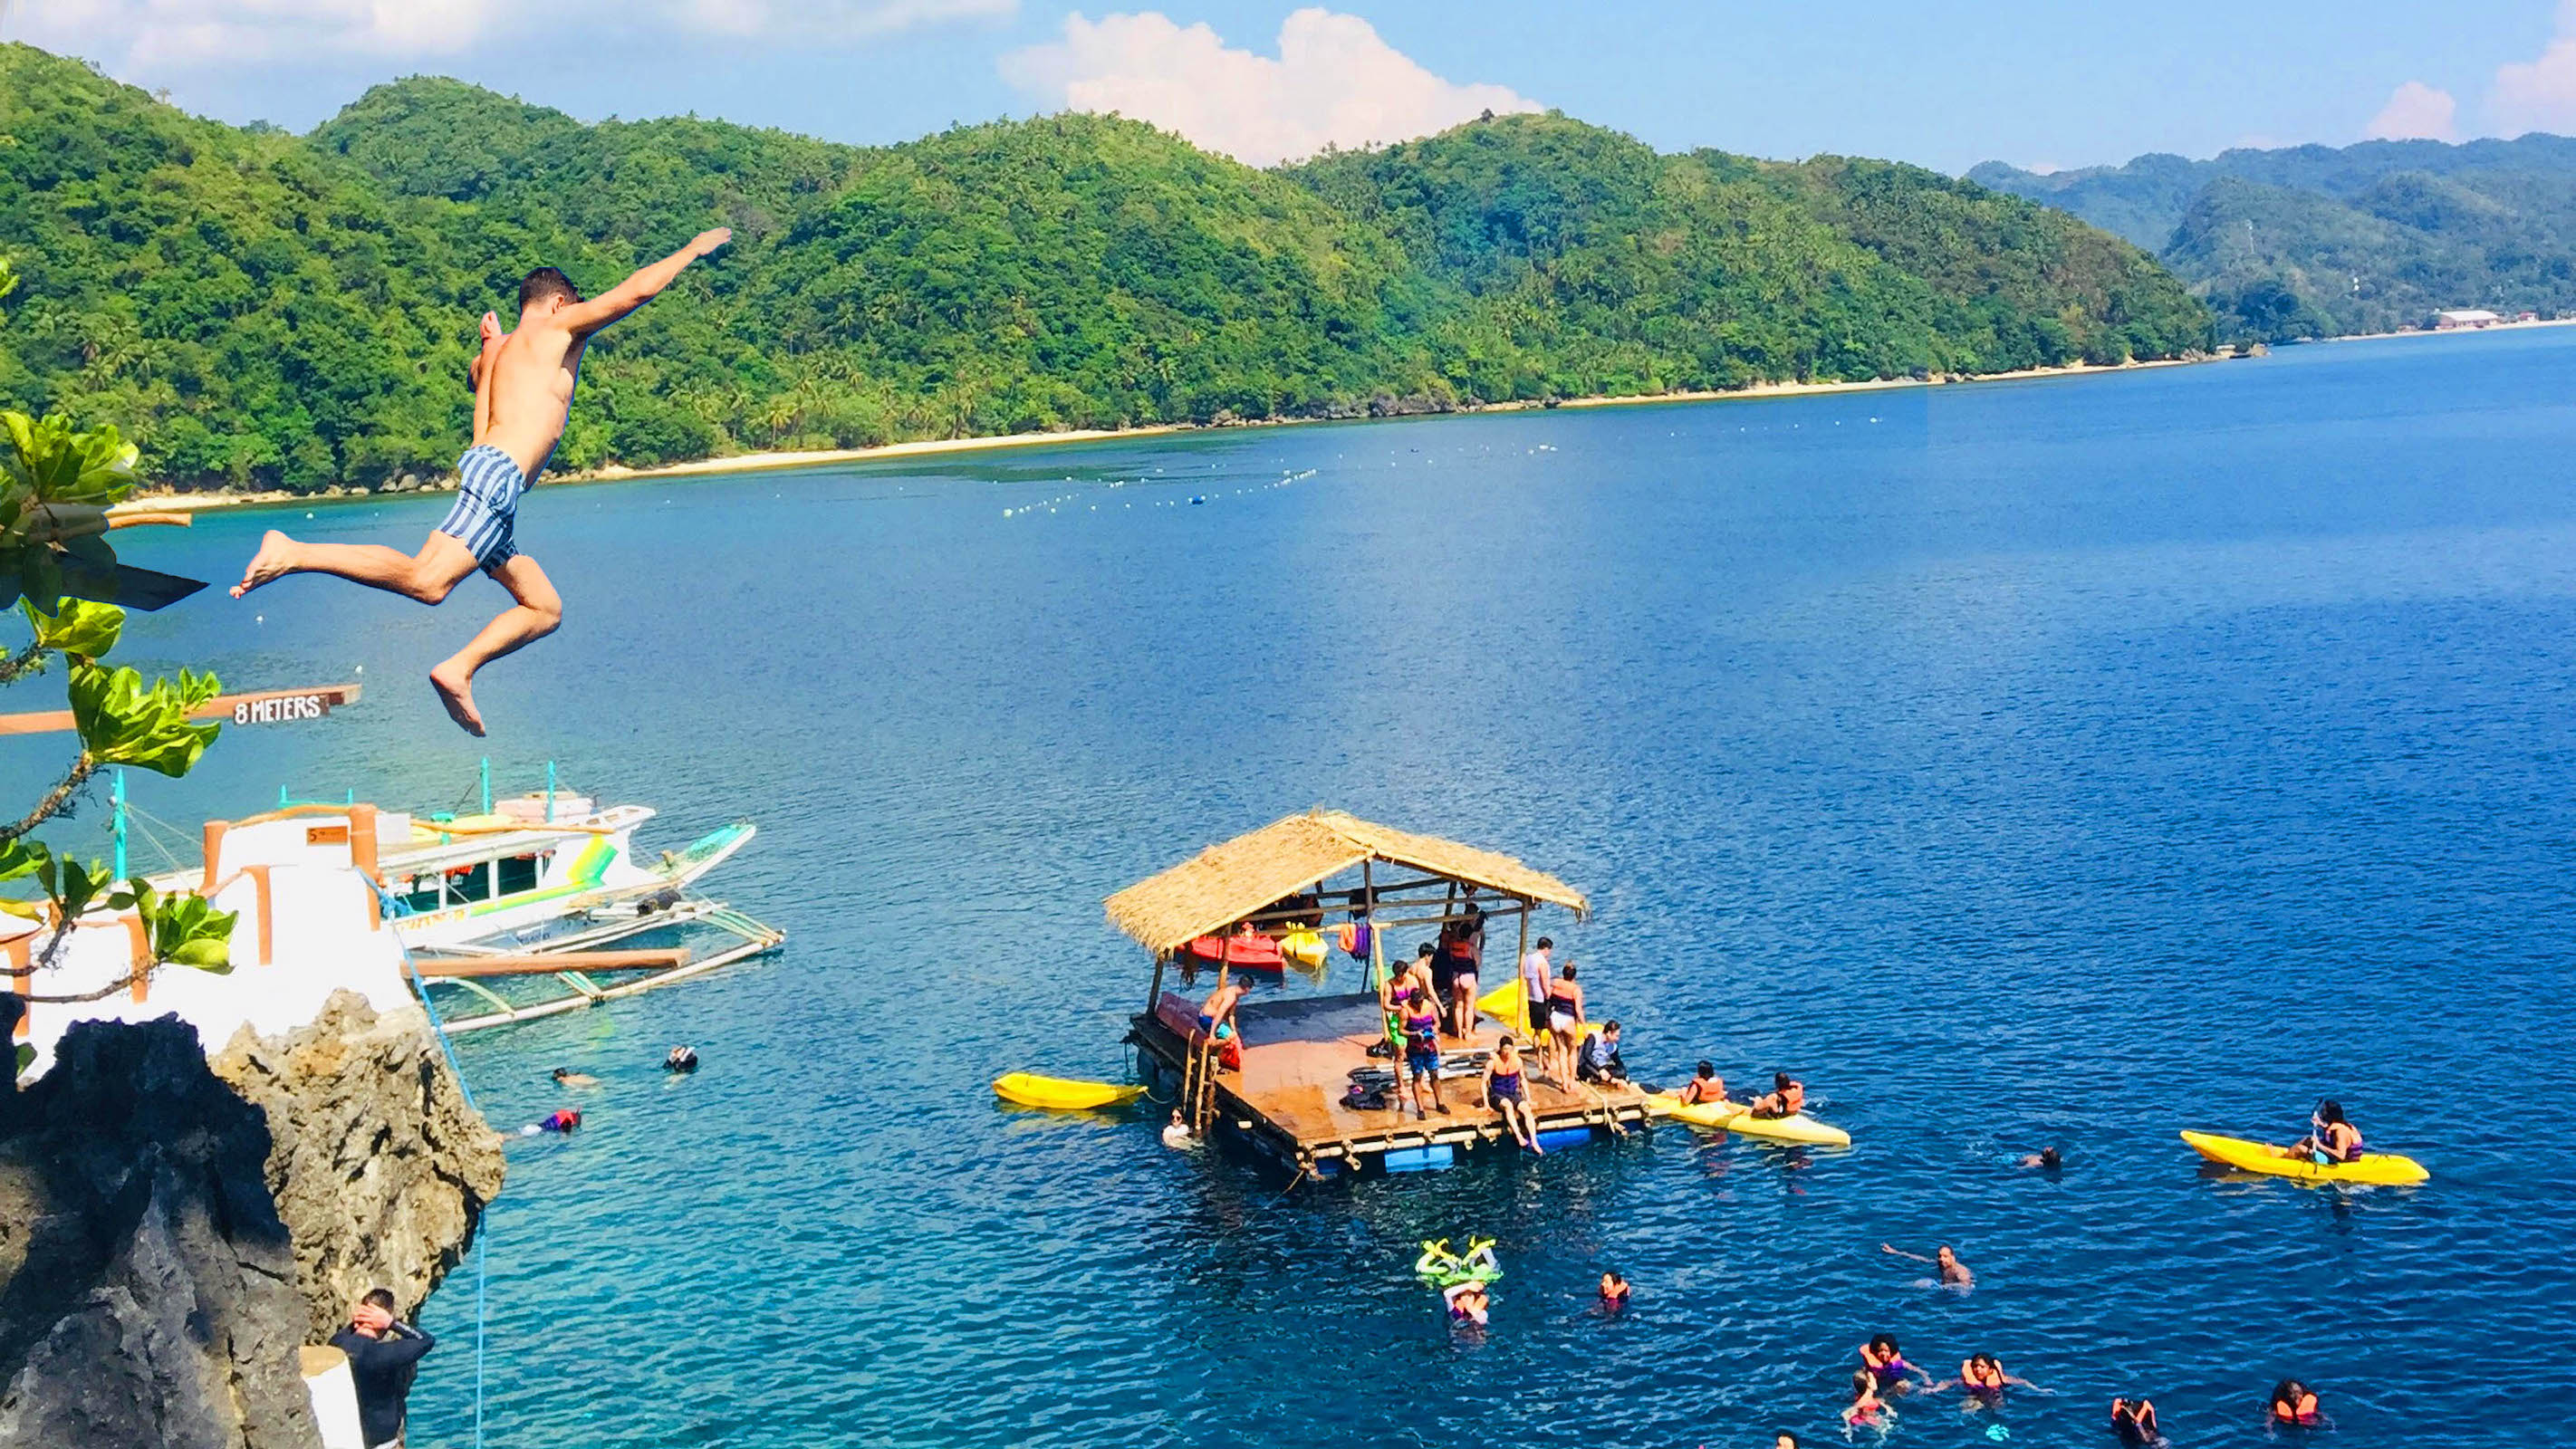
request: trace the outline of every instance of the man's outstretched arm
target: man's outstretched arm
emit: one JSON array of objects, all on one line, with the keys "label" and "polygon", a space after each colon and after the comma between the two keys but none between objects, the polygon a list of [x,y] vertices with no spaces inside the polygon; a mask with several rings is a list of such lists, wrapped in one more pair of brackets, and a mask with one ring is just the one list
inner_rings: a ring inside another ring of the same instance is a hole
[{"label": "man's outstretched arm", "polygon": [[473,396],[472,443],[478,445],[483,442],[490,425],[491,391],[488,385],[495,360],[506,335],[500,331],[496,314],[487,311],[480,323],[480,351],[469,367],[469,379]]},{"label": "man's outstretched arm", "polygon": [[564,324],[577,336],[587,336],[637,309],[664,290],[691,262],[723,246],[731,238],[730,228],[717,228],[702,233],[677,252],[638,271],[600,297],[566,307],[561,315]]}]

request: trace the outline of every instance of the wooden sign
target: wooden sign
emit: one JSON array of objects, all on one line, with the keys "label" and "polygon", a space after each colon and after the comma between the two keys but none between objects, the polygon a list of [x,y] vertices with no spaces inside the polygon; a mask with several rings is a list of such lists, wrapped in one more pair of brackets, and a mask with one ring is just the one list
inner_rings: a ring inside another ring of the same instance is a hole
[{"label": "wooden sign", "polygon": [[[333,707],[353,704],[360,698],[361,686],[355,682],[307,689],[258,691],[216,696],[191,714],[195,720],[213,719],[241,725],[295,722],[326,717]],[[0,715],[0,736],[68,731],[74,728],[74,718],[68,710]]]}]

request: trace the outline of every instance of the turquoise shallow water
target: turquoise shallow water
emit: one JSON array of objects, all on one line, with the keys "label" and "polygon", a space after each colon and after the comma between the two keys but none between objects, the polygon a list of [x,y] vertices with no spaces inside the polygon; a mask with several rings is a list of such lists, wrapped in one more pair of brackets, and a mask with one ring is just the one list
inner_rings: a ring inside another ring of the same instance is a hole
[{"label": "turquoise shallow water", "polygon": [[[579,1139],[518,1143],[491,1237],[486,1442],[506,1445],[1763,1444],[1777,1427],[1827,1439],[1856,1344],[1882,1328],[1939,1368],[1984,1348],[2048,1389],[2008,1409],[2013,1441],[2094,1444],[2111,1393],[2152,1392],[2178,1444],[2258,1443],[2263,1391],[2292,1372],[2323,1389],[2339,1445],[2522,1443],[2514,1399],[2567,1331],[2576,1157],[2547,1136],[2576,1098],[2557,1026],[2566,1001],[2571,651],[2576,651],[2576,332],[2302,348],[2265,361],[2045,383],[1228,433],[723,481],[546,489],[520,529],[570,601],[565,632],[487,676],[496,772],[524,786],[551,756],[574,784],[664,808],[661,847],[742,815],[764,834],[715,884],[793,936],[784,955],[678,990],[460,1045],[475,1090],[505,1128],[553,1107],[552,1065],[600,1074]],[[1010,1068],[1113,1076],[1149,964],[1101,921],[1103,895],[1212,841],[1316,802],[1513,851],[1590,889],[1599,913],[1567,937],[1641,1069],[1800,1070],[1858,1145],[1808,1157],[1686,1135],[1293,1194],[1241,1161],[1164,1152],[1148,1122],[997,1110],[984,1083]],[[323,726],[229,736],[195,780],[137,785],[143,807],[176,822],[253,808],[280,783],[446,805],[470,790],[476,755],[414,682],[498,597],[476,585],[437,612],[294,580],[242,604],[204,599],[137,626],[138,647],[211,660],[239,684],[364,677],[368,700]],[[2437,1174],[2430,1189],[2350,1195],[2204,1180],[2176,1128],[2287,1136],[2322,1092]],[[1454,1338],[1406,1271],[1419,1238],[1492,1235],[1508,1268],[1489,1335]],[[471,1277],[426,1312],[444,1342],[414,1400],[415,1445],[471,1439]],[[141,557],[223,577],[273,515],[217,518]],[[440,511],[430,502],[317,510],[318,536],[412,542]],[[1877,1244],[1954,1242],[1982,1279],[1967,1297],[1927,1291]],[[1986,1444],[1985,1425],[1934,1399],[1903,1406],[1896,1441]],[[1598,1318],[1588,1284],[1607,1265],[1638,1282],[1634,1312]],[[707,1069],[671,1082],[654,1065],[672,1040],[698,1043]],[[2010,1166],[2050,1142],[2072,1161],[2055,1181]]]}]

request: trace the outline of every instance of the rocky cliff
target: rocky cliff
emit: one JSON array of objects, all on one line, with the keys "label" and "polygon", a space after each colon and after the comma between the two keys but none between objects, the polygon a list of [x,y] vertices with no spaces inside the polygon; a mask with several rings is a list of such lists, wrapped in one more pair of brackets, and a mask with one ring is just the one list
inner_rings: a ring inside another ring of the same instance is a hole
[{"label": "rocky cliff", "polygon": [[476,1219],[501,1182],[500,1143],[464,1101],[423,1021],[408,1012],[382,1021],[346,992],[315,1022],[280,1039],[236,1038],[210,1065],[192,1029],[172,1018],[138,1025],[82,1024],[65,1036],[52,1069],[14,1098],[0,1093],[0,1448],[306,1449],[319,1443],[295,1353],[337,1324],[350,1298],[370,1286],[391,1287],[409,1313],[465,1250]]},{"label": "rocky cliff", "polygon": [[214,1072],[265,1113],[273,1141],[265,1178],[294,1244],[296,1286],[304,1296],[316,1342],[340,1326],[353,1298],[373,1287],[388,1287],[409,1314],[465,1253],[482,1207],[498,1194],[503,1176],[501,1140],[467,1103],[420,1011],[407,1009],[379,1019],[355,993],[336,992],[315,1022],[282,1037],[258,1039],[245,1028],[211,1061]]}]

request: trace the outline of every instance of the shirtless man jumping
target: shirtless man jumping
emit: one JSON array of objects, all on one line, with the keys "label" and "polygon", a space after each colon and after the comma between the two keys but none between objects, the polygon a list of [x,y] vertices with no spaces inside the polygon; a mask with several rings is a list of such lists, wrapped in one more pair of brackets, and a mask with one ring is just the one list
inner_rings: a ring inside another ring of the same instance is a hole
[{"label": "shirtless man jumping", "polygon": [[561,601],[537,562],[517,551],[513,540],[516,506],[552,454],[564,430],[583,352],[593,334],[659,295],[691,261],[711,253],[731,239],[729,228],[704,231],[681,250],[640,270],[598,299],[584,300],[563,273],[549,266],[530,273],[520,285],[518,326],[504,335],[492,313],[482,320],[482,352],[471,366],[476,395],[472,444],[459,460],[458,500],[416,556],[380,545],[302,544],[272,529],[231,594],[236,598],[290,573],[325,572],[435,606],[478,567],[506,587],[515,603],[429,675],[441,702],[458,725],[477,737],[486,732],[471,696],[472,677],[482,666],[552,632],[561,623]]}]

